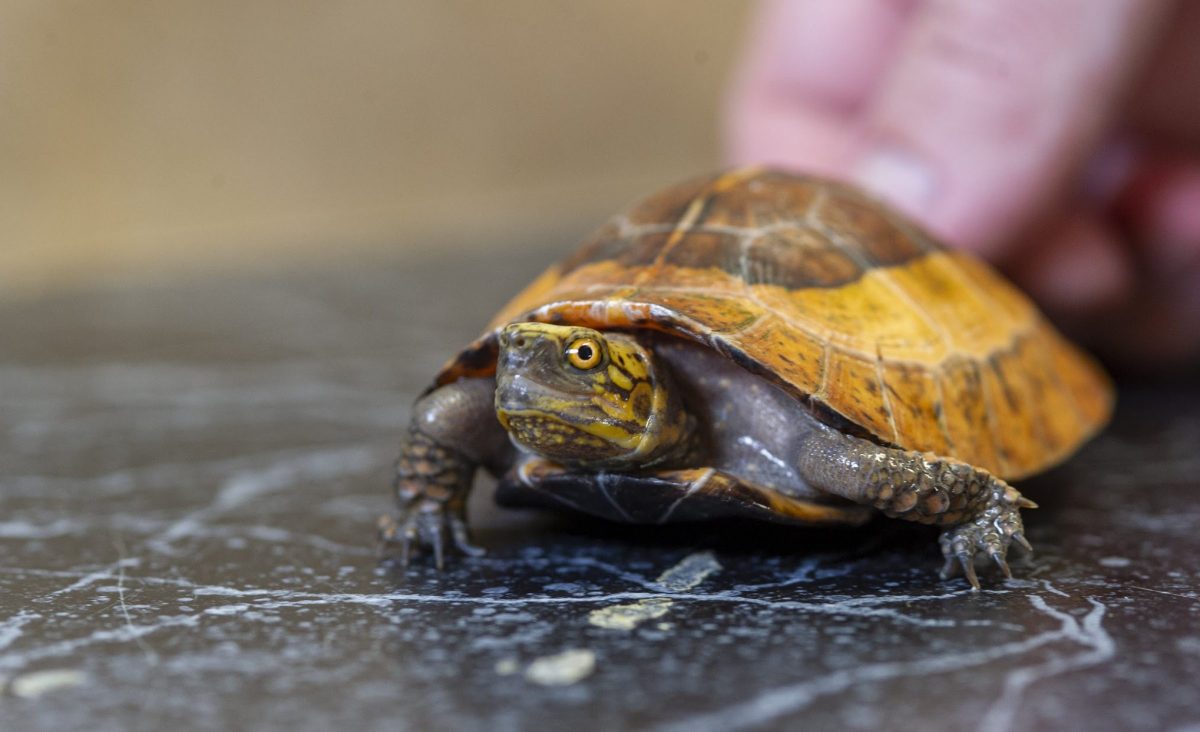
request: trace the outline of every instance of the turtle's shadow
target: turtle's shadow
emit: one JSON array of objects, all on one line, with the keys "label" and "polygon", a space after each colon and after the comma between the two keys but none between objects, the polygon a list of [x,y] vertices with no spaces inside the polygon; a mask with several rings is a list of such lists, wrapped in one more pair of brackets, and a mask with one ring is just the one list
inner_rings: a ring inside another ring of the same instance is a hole
[{"label": "turtle's shadow", "polygon": [[641,555],[658,551],[668,555],[684,551],[714,551],[731,558],[773,557],[802,559],[814,555],[840,554],[850,559],[892,553],[936,554],[936,529],[887,519],[881,516],[860,527],[814,527],[777,524],[734,518],[652,525],[618,523],[582,514],[531,509],[516,510],[494,507],[489,510],[507,515],[500,521],[487,521],[477,534],[481,541],[497,552],[504,553],[535,545],[552,552],[559,549],[590,547],[599,552],[618,551]]}]

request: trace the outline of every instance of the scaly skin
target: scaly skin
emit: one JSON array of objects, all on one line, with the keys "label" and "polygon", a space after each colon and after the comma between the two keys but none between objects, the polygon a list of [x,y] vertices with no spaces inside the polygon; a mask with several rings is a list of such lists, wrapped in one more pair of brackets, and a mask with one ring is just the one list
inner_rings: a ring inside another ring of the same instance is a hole
[{"label": "scaly skin", "polygon": [[461,453],[441,445],[415,428],[410,428],[396,463],[396,472],[393,484],[401,517],[382,516],[379,522],[379,538],[383,545],[395,543],[400,545],[400,561],[406,567],[414,549],[424,546],[432,548],[438,570],[444,566],[445,541],[448,533],[459,551],[472,556],[482,555],[483,549],[470,544],[465,519],[466,500],[476,467],[475,463]]},{"label": "scaly skin", "polygon": [[941,571],[942,578],[952,577],[960,567],[975,592],[980,588],[975,569],[975,556],[980,552],[991,558],[1007,578],[1012,576],[1005,557],[1013,540],[1028,551],[1033,551],[1025,536],[1019,509],[1037,506],[1002,480],[981,469],[951,458],[885,447],[854,437],[827,430],[807,443],[801,457],[801,472],[818,488],[879,509],[890,517],[946,527],[939,540],[946,561]]},{"label": "scaly skin", "polygon": [[438,568],[443,567],[447,537],[461,552],[474,556],[484,552],[469,542],[465,517],[466,501],[476,469],[481,465],[493,470],[503,470],[511,460],[511,446],[496,420],[493,403],[495,385],[492,379],[463,379],[427,394],[414,405],[411,423],[402,442],[393,483],[399,515],[380,517],[379,522],[380,551],[395,543],[400,546],[399,560],[407,566],[413,552],[425,548],[432,549]]}]

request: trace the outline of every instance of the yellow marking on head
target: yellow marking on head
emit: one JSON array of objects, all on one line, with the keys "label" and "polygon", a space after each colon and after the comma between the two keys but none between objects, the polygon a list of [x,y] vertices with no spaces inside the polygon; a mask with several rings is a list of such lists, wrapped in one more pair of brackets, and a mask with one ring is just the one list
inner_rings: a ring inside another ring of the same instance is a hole
[{"label": "yellow marking on head", "polygon": [[[626,391],[631,391],[633,388],[633,381],[614,364],[610,364],[607,370],[608,378],[617,386]],[[603,382],[603,376],[598,375],[598,381]]]},{"label": "yellow marking on head", "polygon": [[654,388],[652,392],[652,402],[646,426],[646,438],[639,447],[638,454],[645,454],[655,451],[662,443],[673,444],[678,443],[683,439],[686,426],[686,419],[683,412],[672,413],[669,408],[670,394],[666,388]]},{"label": "yellow marking on head", "polygon": [[629,394],[627,398],[621,393],[608,390],[597,395],[592,401],[611,418],[644,425],[650,416],[648,411],[639,412],[639,407],[649,407],[652,403],[653,388],[649,382],[640,382]]},{"label": "yellow marking on head", "polygon": [[638,358],[636,345],[614,339],[607,339],[607,345],[611,364],[617,366],[627,378],[639,381],[648,380],[650,376],[647,364]]},{"label": "yellow marking on head", "polygon": [[634,449],[642,442],[642,433],[632,433],[616,425],[599,422],[595,422],[581,429],[590,434],[602,438],[625,449]]},{"label": "yellow marking on head", "polygon": [[518,325],[521,332],[532,334],[541,334],[556,340],[562,340],[562,336],[572,330],[570,327],[538,322],[528,321],[512,325]]},{"label": "yellow marking on head", "polygon": [[[582,424],[577,424],[562,418],[560,413],[537,408],[518,410],[505,410],[499,417],[506,430],[522,441],[544,443],[552,441],[562,445],[568,438],[574,440],[589,436],[627,451],[633,451],[638,447],[643,433],[633,433],[616,425],[595,421]],[[599,442],[589,442],[589,446],[598,446]]]}]

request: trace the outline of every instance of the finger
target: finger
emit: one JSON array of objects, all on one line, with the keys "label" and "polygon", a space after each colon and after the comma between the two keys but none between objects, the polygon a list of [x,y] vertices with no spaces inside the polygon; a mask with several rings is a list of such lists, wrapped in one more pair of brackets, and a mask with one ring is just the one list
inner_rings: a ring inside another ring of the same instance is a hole
[{"label": "finger", "polygon": [[[1182,271],[1200,270],[1200,161],[1174,156],[1143,155],[1137,163],[1125,189],[1118,197],[1115,208],[1122,221],[1133,236],[1141,262],[1152,276],[1169,277]],[[1194,284],[1200,290],[1200,280]]]},{"label": "finger", "polygon": [[727,156],[732,164],[767,163],[810,172],[832,172],[844,159],[853,136],[852,121],[884,73],[913,3],[909,0],[880,3],[876,0],[803,1],[770,0],[761,4],[751,24],[745,54],[735,75],[726,103],[725,135]]},{"label": "finger", "polygon": [[884,81],[866,116],[866,126],[853,168],[857,179],[924,221],[946,240],[995,256],[1009,238],[1066,189],[1085,154],[1098,140],[1127,76],[1141,55],[1163,4],[1138,0],[1063,0],[1051,4],[1040,0],[976,0],[970,3],[930,0],[918,13],[897,55],[893,73]]},{"label": "finger", "polygon": [[1164,25],[1164,36],[1155,46],[1152,58],[1140,78],[1127,109],[1130,117],[1129,124],[1133,131],[1143,136],[1170,140],[1179,145],[1200,145],[1200,94],[1194,93],[1200,86],[1200,44],[1196,41],[1200,32],[1200,2],[1178,2]]},{"label": "finger", "polygon": [[1134,296],[1135,280],[1134,266],[1117,232],[1096,213],[1079,209],[1062,213],[1057,220],[1043,228],[1039,240],[1022,248],[1020,258],[1010,267],[1014,279],[1051,313],[1067,320],[1080,320],[1128,302]]},{"label": "finger", "polygon": [[1113,321],[1104,323],[1113,354],[1125,361],[1163,365],[1184,364],[1200,356],[1200,162],[1175,154],[1143,153],[1137,161],[1125,187],[1112,207],[1131,240],[1130,248],[1141,279],[1134,300],[1123,308]]}]

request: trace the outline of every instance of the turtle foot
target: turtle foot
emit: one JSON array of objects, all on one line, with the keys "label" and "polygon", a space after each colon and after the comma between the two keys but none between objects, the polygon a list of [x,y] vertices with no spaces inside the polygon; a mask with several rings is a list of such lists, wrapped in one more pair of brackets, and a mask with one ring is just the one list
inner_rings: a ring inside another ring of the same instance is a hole
[{"label": "turtle foot", "polygon": [[1027,552],[1032,553],[1033,548],[1024,535],[1024,530],[1020,508],[1036,508],[1036,504],[1025,498],[1017,490],[996,478],[993,483],[991,499],[983,510],[968,522],[951,527],[942,532],[939,542],[946,561],[939,575],[946,580],[962,572],[975,592],[981,590],[975,567],[976,556],[984,555],[998,566],[1006,578],[1013,577],[1007,562],[1007,551],[1014,541]]},{"label": "turtle foot", "polygon": [[[456,512],[449,509],[446,503],[428,498],[419,498],[403,508],[399,517],[384,515],[378,521],[378,540],[381,558],[396,557],[403,567],[407,568],[412,557],[425,550],[432,550],[435,565],[440,572],[444,567],[449,543],[461,553],[468,556],[480,556],[486,553],[483,548],[471,544],[466,521]],[[389,550],[393,546],[399,546],[398,555],[392,555]]]}]

